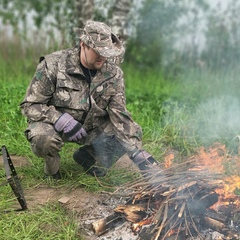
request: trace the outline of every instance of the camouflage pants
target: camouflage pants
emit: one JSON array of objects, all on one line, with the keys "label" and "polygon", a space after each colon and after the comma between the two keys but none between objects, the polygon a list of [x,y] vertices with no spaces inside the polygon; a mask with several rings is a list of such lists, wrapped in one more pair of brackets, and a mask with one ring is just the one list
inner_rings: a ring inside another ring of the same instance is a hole
[{"label": "camouflage pants", "polygon": [[[44,172],[49,175],[55,174],[59,170],[60,166],[60,155],[59,153],[64,145],[64,141],[59,133],[55,131],[52,124],[41,122],[34,122],[29,124],[29,125],[25,132],[28,141],[30,142],[33,153],[37,156],[44,159],[45,163]],[[118,160],[122,155],[126,153],[125,149],[119,142],[115,137],[108,124],[105,124],[104,128],[93,130],[95,131],[90,132],[86,140],[77,144],[84,145],[84,147],[91,156],[102,166],[108,168]],[[104,129],[105,131],[100,130]]]}]

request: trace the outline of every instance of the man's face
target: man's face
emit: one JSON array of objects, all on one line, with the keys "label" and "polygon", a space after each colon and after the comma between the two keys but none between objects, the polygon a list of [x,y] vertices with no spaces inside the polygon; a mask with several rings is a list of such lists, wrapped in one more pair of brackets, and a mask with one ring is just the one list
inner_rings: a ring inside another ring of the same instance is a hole
[{"label": "man's face", "polygon": [[97,70],[101,69],[103,65],[106,60],[107,59],[103,57],[96,53],[93,49],[89,47],[84,44],[81,44],[80,60],[84,67],[85,67],[92,70]]}]

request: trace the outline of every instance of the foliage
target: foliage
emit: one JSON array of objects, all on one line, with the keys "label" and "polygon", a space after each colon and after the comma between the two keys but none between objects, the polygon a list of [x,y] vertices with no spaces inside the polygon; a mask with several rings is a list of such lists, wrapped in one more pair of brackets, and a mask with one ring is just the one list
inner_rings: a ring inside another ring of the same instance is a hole
[{"label": "foliage", "polygon": [[167,76],[176,77],[188,67],[197,67],[202,68],[207,66],[216,69],[224,67],[225,68],[231,67],[239,61],[240,54],[239,41],[239,25],[240,19],[238,14],[240,5],[237,1],[228,1],[225,8],[223,6],[211,4],[206,1],[173,1],[147,0],[143,2],[139,15],[140,17],[136,29],[136,34],[129,39],[127,46],[128,50],[125,59],[135,64],[138,68],[161,69]]},{"label": "foliage", "polygon": [[240,4],[236,1],[231,1],[226,8],[227,9],[222,10],[220,6],[216,9],[212,10],[208,17],[208,25],[205,33],[207,41],[207,45],[202,54],[202,59],[207,62],[209,66],[216,69],[220,67],[221,68],[227,68],[237,63],[240,59],[240,32],[239,30],[240,18],[238,13],[240,9]]},{"label": "foliage", "polygon": [[[130,12],[128,21],[126,25],[126,30],[130,35],[129,39],[126,44],[127,49],[125,59],[141,69],[157,69],[170,78],[178,76],[185,68],[199,66],[197,67],[207,66],[217,68],[230,66],[239,61],[240,54],[239,41],[239,29],[240,18],[238,13],[240,9],[240,5],[237,1],[229,0],[225,8],[205,0],[191,1],[185,1],[143,0],[141,1],[135,1]],[[61,46],[64,46],[75,43],[73,28],[77,26],[79,13],[77,14],[76,1],[64,0],[47,1],[15,0],[4,0],[0,2],[0,17],[4,23],[9,23],[26,40],[27,37],[36,41],[36,37],[41,39],[44,34],[44,41],[54,40],[60,42]],[[95,10],[94,19],[110,23],[114,1],[104,0],[102,1],[94,0]],[[33,21],[36,30],[31,35],[28,27],[28,21]]]},{"label": "foliage", "polygon": [[[30,1],[32,0],[25,0],[21,1],[17,0],[4,0],[0,2],[0,17],[4,24],[10,24],[13,28],[15,33],[20,34],[24,40],[32,37],[28,34],[35,28],[34,35],[38,35],[41,33],[45,35],[45,42],[47,38],[58,41],[62,47],[67,45],[76,43],[76,37],[74,31],[75,27],[81,27],[79,24],[79,15],[82,15],[78,11],[77,5],[77,1],[67,0],[57,0],[51,1],[43,0]],[[101,1],[95,0],[97,6],[93,17],[95,20],[107,22],[107,19],[112,10],[113,4],[108,0],[103,0]],[[79,3],[85,6],[86,2],[83,1]]]},{"label": "foliage", "polygon": [[21,34],[24,39],[28,38],[29,30],[29,26],[28,22],[33,20],[33,24],[37,29],[35,34],[39,35],[40,30],[52,38],[56,38],[56,36],[52,36],[52,29],[57,29],[60,34],[61,44],[63,46],[66,42],[70,42],[73,40],[71,38],[73,29],[76,25],[76,14],[74,11],[74,1],[68,0],[57,0],[51,1],[43,0],[45,1],[39,0],[34,1],[28,0],[21,1],[17,0],[13,0],[7,1],[3,0],[0,4],[0,17],[2,18],[4,23],[9,23],[13,26],[15,33]]},{"label": "foliage", "polygon": [[188,15],[196,9],[202,10],[208,8],[204,1],[198,1],[190,4],[183,1],[173,1],[151,0],[145,0],[139,14],[140,18],[136,28],[136,33],[129,41],[127,46],[128,50],[126,54],[126,60],[130,61],[137,66],[141,68],[158,69],[164,68],[173,62],[176,64],[178,52],[176,45],[182,39],[184,34],[187,36],[192,29]]}]

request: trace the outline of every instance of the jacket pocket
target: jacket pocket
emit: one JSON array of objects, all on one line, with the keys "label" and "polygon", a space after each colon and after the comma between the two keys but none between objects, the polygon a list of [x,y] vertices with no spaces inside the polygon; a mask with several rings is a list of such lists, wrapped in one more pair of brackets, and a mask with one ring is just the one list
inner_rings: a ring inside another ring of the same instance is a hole
[{"label": "jacket pocket", "polygon": [[53,104],[58,107],[72,109],[85,111],[88,110],[89,106],[89,102],[88,97],[89,92],[88,85],[86,84],[81,80],[70,78],[72,79],[58,79],[56,85],[56,90],[53,96],[53,98],[51,104]]}]

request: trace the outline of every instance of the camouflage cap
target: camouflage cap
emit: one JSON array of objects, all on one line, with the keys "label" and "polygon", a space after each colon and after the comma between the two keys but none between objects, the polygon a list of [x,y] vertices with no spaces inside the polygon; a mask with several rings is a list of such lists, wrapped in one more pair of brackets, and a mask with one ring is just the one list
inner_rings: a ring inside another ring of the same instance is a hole
[{"label": "camouflage cap", "polygon": [[114,34],[112,32],[110,27],[105,24],[101,22],[94,21],[90,20],[92,21],[87,21],[83,29],[77,29],[81,41],[91,48],[100,55],[107,58],[110,57],[115,57],[123,54],[124,52],[124,48],[118,37]]}]

